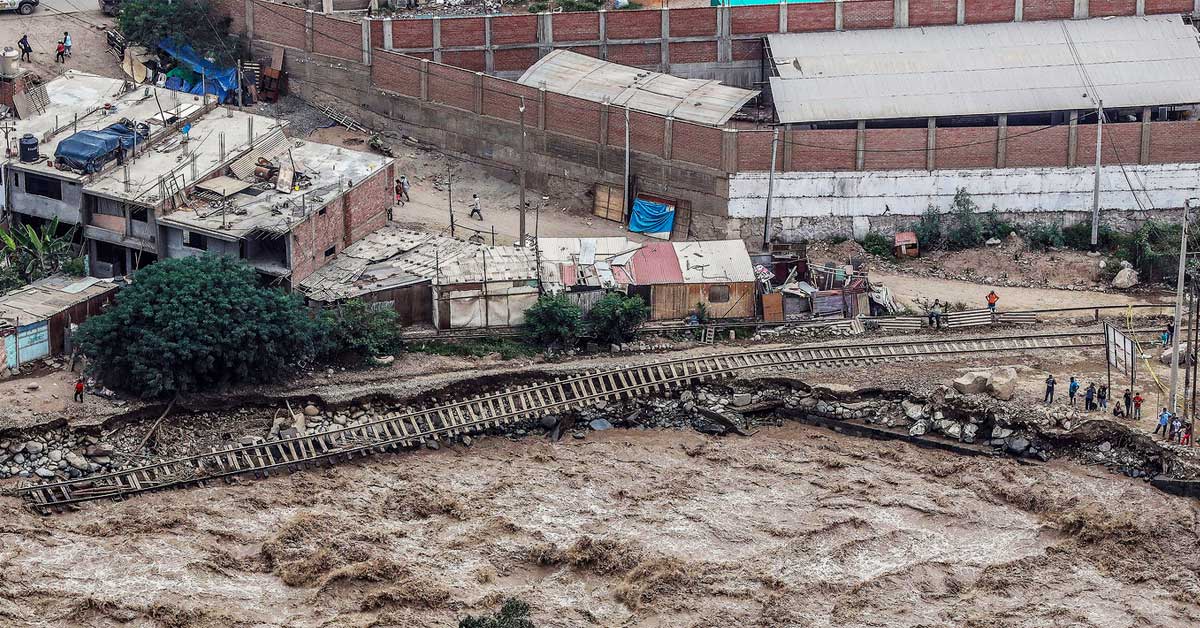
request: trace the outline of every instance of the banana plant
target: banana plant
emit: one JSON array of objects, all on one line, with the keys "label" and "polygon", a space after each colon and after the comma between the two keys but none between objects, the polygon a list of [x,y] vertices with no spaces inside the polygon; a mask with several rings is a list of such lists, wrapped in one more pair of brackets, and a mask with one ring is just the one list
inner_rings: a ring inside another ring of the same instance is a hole
[{"label": "banana plant", "polygon": [[59,222],[56,217],[40,231],[27,224],[21,225],[10,231],[0,230],[0,242],[4,259],[9,267],[15,270],[17,275],[27,283],[41,279],[59,271],[64,263],[71,258],[74,227],[63,236],[56,236]]}]

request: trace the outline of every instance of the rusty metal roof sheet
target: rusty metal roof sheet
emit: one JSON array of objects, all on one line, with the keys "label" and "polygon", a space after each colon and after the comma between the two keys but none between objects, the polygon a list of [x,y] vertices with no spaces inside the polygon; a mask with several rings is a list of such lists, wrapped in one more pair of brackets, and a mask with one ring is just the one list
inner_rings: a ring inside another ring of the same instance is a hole
[{"label": "rusty metal roof sheet", "polygon": [[633,267],[632,280],[635,285],[676,284],[684,281],[674,244],[669,242],[645,243],[634,255],[631,261]]}]

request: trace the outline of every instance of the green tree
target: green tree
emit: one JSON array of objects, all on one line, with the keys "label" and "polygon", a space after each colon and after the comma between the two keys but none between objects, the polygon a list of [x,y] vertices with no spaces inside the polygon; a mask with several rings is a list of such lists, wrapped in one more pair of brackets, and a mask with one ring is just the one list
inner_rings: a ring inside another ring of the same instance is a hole
[{"label": "green tree", "polygon": [[942,221],[939,209],[935,205],[929,204],[919,220],[912,228],[917,237],[919,246],[923,249],[930,250],[940,248],[942,239]]},{"label": "green tree", "polygon": [[952,203],[951,212],[954,222],[953,228],[947,235],[947,244],[951,250],[961,250],[980,246],[985,243],[984,226],[978,214],[979,207],[964,188],[958,188]]},{"label": "green tree", "polygon": [[538,344],[544,347],[570,346],[574,344],[580,333],[582,316],[579,306],[570,301],[564,293],[554,295],[542,294],[536,303],[525,312],[524,328],[527,334]]},{"label": "green tree", "polygon": [[482,616],[476,617],[469,615],[459,622],[459,628],[534,628],[532,621],[528,618],[529,608],[527,604],[515,598],[509,598],[495,615],[491,617]]},{"label": "green tree", "polygon": [[260,286],[255,272],[245,263],[229,257],[208,255],[159,261],[133,274],[133,284],[120,292],[114,307],[82,324],[76,338],[84,355],[90,359],[93,375],[109,387],[131,391],[148,398],[206,390],[227,383],[275,381],[315,355],[324,330],[318,321],[311,318],[299,299],[282,291]]},{"label": "green tree", "polygon": [[128,41],[153,49],[164,39],[189,45],[202,56],[213,59],[221,66],[231,66],[242,54],[246,43],[240,37],[231,35],[229,31],[231,20],[213,7],[210,0],[123,0],[117,20],[118,28]]},{"label": "green tree", "polygon": [[0,255],[24,285],[49,276],[58,272],[71,261],[73,252],[72,237],[74,232],[73,228],[61,237],[57,235],[59,223],[56,217],[39,231],[29,224],[17,225],[11,232],[0,229]]},{"label": "green tree", "polygon": [[650,310],[640,296],[628,296],[615,292],[606,295],[593,306],[588,315],[587,322],[592,334],[600,342],[612,344],[626,342],[633,339],[636,329],[649,318]]},{"label": "green tree", "polygon": [[343,354],[352,354],[365,358],[393,354],[402,347],[399,315],[392,309],[373,310],[368,303],[360,299],[351,299],[339,305],[337,309],[325,312],[322,316],[323,326],[327,331],[328,350]]}]

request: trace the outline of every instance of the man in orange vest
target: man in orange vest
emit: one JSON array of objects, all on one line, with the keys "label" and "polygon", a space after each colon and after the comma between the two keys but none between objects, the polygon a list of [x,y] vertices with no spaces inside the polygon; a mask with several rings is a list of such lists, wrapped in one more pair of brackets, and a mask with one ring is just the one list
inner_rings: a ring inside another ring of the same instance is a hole
[{"label": "man in orange vest", "polygon": [[986,300],[988,305],[988,309],[994,314],[996,309],[996,303],[998,302],[999,298],[995,291],[991,290],[986,297]]}]

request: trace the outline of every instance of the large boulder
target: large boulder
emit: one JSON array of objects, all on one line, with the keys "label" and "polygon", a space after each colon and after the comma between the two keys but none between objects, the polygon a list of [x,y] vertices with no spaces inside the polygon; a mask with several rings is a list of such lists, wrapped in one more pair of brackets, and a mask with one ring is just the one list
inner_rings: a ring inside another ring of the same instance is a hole
[{"label": "large boulder", "polygon": [[998,367],[993,369],[989,372],[986,386],[986,390],[988,394],[997,399],[1006,401],[1011,399],[1015,391],[1018,376],[1015,368],[1011,367]]},{"label": "large boulder", "polygon": [[[1172,363],[1174,352],[1173,347],[1169,346],[1162,351],[1160,359],[1163,364],[1168,365]],[[1180,366],[1184,365],[1188,362],[1190,358],[1186,343],[1181,342],[1179,346],[1180,350]]]},{"label": "large boulder", "polygon": [[1138,284],[1139,280],[1137,271],[1131,268],[1123,268],[1114,278],[1112,282],[1112,287],[1119,289],[1128,289]]},{"label": "large boulder", "polygon": [[905,415],[908,419],[915,421],[921,419],[924,413],[924,405],[909,399],[904,399],[901,403],[902,408]]},{"label": "large boulder", "polygon": [[989,374],[985,372],[971,372],[965,374],[954,381],[953,385],[956,390],[963,394],[976,394],[984,392],[988,384]]}]

